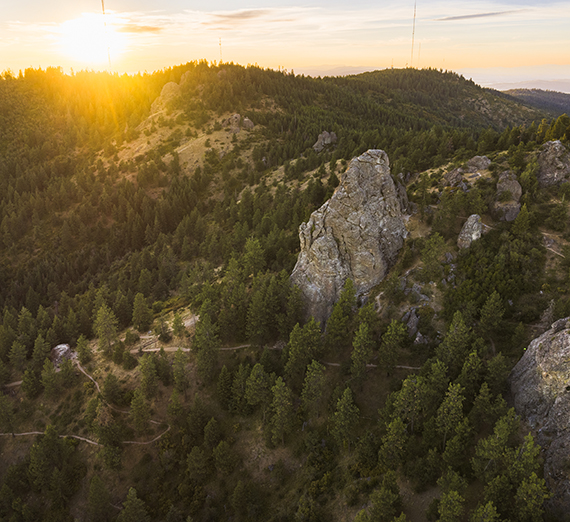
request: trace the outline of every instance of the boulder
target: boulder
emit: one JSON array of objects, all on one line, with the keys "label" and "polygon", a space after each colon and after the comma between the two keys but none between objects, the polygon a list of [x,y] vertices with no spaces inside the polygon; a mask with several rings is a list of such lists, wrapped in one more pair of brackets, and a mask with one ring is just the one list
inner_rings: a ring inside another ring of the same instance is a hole
[{"label": "boulder", "polygon": [[313,145],[313,149],[318,153],[322,151],[329,146],[337,142],[337,135],[333,132],[323,131],[318,137],[317,142]]},{"label": "boulder", "polygon": [[461,168],[457,168],[444,174],[443,179],[443,186],[451,186],[453,187],[459,184],[463,180],[463,176],[464,170]]},{"label": "boulder", "polygon": [[493,210],[498,220],[510,222],[514,221],[519,214],[521,206],[519,202],[522,192],[522,188],[515,174],[509,171],[505,171],[500,175],[497,187],[496,201],[493,205]]},{"label": "boulder", "polygon": [[457,240],[457,244],[460,249],[468,248],[472,242],[480,238],[482,234],[482,225],[481,218],[478,214],[473,214],[468,218],[461,231]]},{"label": "boulder", "polygon": [[226,128],[229,127],[231,132],[236,133],[240,132],[241,115],[236,113],[221,122],[222,127]]},{"label": "boulder", "polygon": [[548,509],[556,514],[570,513],[570,478],[567,465],[570,460],[570,431],[568,427],[570,421],[570,318],[555,321],[547,331],[532,341],[510,374],[509,381],[516,411],[527,421],[539,444],[543,447],[544,467],[544,478],[554,496],[547,502]]},{"label": "boulder", "polygon": [[307,306],[307,314],[322,322],[326,321],[348,278],[353,281],[357,296],[363,296],[382,280],[395,262],[407,234],[397,190],[390,173],[388,155],[382,150],[370,150],[352,160],[331,198],[312,214],[308,222],[300,225],[299,231],[301,251],[291,277],[292,282],[300,288]]},{"label": "boulder", "polygon": [[479,171],[488,169],[491,163],[491,160],[485,156],[475,156],[468,161],[466,165],[468,173],[474,173]]},{"label": "boulder", "polygon": [[548,142],[544,144],[538,158],[538,164],[539,168],[537,176],[537,180],[540,187],[545,187],[560,184],[567,181],[570,176],[570,153],[566,147],[558,140]]},{"label": "boulder", "polygon": [[242,127],[247,130],[250,130],[254,128],[254,123],[249,118],[245,117],[244,117],[242,121]]}]

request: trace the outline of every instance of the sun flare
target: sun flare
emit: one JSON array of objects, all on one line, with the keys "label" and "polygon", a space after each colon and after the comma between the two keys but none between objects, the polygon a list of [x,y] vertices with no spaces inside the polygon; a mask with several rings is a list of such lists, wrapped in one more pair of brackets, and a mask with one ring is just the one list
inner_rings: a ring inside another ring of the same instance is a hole
[{"label": "sun flare", "polygon": [[117,30],[112,15],[107,15],[106,19],[102,14],[84,13],[81,17],[63,22],[60,27],[59,44],[63,53],[86,66],[94,66],[107,64],[110,56],[111,61],[125,51],[127,43],[126,36]]}]

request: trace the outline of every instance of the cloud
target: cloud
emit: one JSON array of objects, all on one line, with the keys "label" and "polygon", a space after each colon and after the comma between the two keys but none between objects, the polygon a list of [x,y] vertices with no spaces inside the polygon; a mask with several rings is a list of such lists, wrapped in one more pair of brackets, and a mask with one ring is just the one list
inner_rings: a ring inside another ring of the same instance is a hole
[{"label": "cloud", "polygon": [[271,14],[271,10],[265,9],[254,9],[250,10],[241,10],[232,12],[224,13],[212,13],[213,21],[209,23],[223,22],[229,22],[234,23],[243,21],[247,21],[264,17]]},{"label": "cloud", "polygon": [[126,24],[115,28],[118,32],[138,34],[145,33],[157,33],[163,30],[163,27],[154,26],[146,25],[130,24]]},{"label": "cloud", "polygon": [[520,9],[518,10],[513,10],[497,12],[492,12],[482,13],[467,15],[453,16],[436,19],[434,21],[453,21],[470,19],[481,18],[485,18],[499,16],[503,15],[516,13],[521,12],[526,10],[524,9]]}]

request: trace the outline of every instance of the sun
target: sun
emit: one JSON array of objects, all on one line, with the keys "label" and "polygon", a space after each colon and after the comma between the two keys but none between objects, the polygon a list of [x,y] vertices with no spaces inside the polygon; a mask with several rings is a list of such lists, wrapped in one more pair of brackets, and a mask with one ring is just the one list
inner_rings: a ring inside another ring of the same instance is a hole
[{"label": "sun", "polygon": [[64,54],[86,66],[98,66],[107,64],[111,60],[122,54],[126,50],[127,41],[125,35],[118,31],[111,15],[105,17],[101,14],[84,13],[81,17],[63,22],[59,29],[59,45]]}]

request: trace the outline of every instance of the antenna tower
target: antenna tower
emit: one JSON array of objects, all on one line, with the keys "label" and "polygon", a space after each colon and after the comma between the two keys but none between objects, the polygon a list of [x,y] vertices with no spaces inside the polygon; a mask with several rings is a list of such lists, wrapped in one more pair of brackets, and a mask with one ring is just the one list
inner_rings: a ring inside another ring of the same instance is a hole
[{"label": "antenna tower", "polygon": [[416,12],[416,4],[417,0],[414,3],[414,14],[413,23],[412,40],[411,59],[410,63],[410,67],[413,67],[413,63],[414,45],[415,32]]},{"label": "antenna tower", "polygon": [[106,19],[105,11],[104,0],[101,0],[102,6],[103,17],[105,32],[105,38],[107,46],[107,50],[109,67],[109,72],[112,72],[112,68],[110,54],[110,49],[107,30]]},{"label": "antenna tower", "polygon": [[220,55],[220,65],[222,62],[222,45],[221,36],[219,39]]}]

